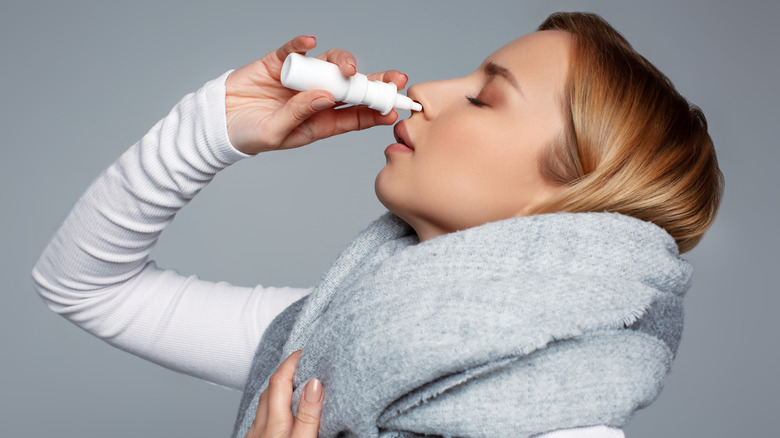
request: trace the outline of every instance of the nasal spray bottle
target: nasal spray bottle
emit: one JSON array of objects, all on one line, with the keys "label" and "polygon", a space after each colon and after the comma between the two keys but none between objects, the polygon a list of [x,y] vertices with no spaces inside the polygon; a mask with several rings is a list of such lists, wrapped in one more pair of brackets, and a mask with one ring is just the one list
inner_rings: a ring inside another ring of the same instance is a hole
[{"label": "nasal spray bottle", "polygon": [[397,87],[393,82],[369,81],[365,74],[357,73],[350,77],[344,76],[337,65],[315,58],[307,57],[297,53],[291,53],[286,58],[283,64],[281,74],[281,82],[285,87],[301,91],[313,89],[326,90],[333,94],[336,101],[357,105],[366,105],[384,115],[388,114],[392,109],[422,111],[422,106],[408,97],[397,92]]}]

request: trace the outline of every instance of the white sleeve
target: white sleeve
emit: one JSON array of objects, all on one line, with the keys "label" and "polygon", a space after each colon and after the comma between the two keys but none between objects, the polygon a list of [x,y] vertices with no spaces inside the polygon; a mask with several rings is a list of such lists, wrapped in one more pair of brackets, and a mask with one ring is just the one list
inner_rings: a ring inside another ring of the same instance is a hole
[{"label": "white sleeve", "polygon": [[226,127],[224,99],[228,72],[186,96],[138,142],[97,178],[79,200],[51,239],[32,272],[35,287],[50,309],[112,345],[169,368],[230,388],[243,389],[259,339],[274,317],[290,304],[308,293],[311,289],[239,287],[223,282],[213,283],[159,268],[147,258],[164,227],[173,220],[174,215],[223,169],[247,156],[230,145]]}]

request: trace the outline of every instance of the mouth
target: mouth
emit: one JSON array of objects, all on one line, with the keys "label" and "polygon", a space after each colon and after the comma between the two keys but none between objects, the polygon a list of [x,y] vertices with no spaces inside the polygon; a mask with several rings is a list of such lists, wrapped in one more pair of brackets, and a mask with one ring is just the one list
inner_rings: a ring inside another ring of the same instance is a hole
[{"label": "mouth", "polygon": [[409,134],[403,121],[395,125],[393,130],[396,142],[401,144],[412,150],[415,149],[410,139]]}]

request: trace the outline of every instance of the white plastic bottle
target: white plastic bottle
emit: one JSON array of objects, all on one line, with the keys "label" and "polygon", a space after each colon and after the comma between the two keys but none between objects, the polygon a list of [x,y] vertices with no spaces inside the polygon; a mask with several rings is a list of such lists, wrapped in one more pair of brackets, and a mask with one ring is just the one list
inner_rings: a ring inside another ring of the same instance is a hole
[{"label": "white plastic bottle", "polygon": [[301,91],[316,89],[326,90],[333,94],[336,101],[359,105],[366,105],[384,115],[388,114],[392,109],[422,111],[422,106],[408,97],[397,92],[397,87],[393,82],[387,83],[379,81],[369,81],[365,75],[358,73],[350,77],[344,76],[337,65],[316,58],[308,57],[295,53],[290,53],[284,61],[281,73],[281,82],[285,87]]}]

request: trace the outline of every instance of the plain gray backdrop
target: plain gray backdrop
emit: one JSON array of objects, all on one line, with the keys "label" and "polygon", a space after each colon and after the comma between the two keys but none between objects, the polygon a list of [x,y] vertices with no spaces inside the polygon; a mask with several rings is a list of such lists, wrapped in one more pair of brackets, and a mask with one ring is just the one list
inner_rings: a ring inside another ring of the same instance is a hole
[{"label": "plain gray backdrop", "polygon": [[[638,412],[626,430],[628,438],[777,436],[778,352],[778,232],[778,109],[778,3],[766,1],[717,2],[705,1],[405,1],[379,2],[307,1],[273,2],[136,0],[131,2],[89,1],[4,2],[0,9],[0,125],[3,138],[0,165],[2,304],[0,308],[0,436],[130,437],[145,436],[228,436],[241,394],[175,373],[108,346],[47,309],[33,289],[29,273],[48,239],[87,185],[185,95],[225,71],[255,60],[299,33],[318,35],[319,49],[343,48],[355,53],[361,73],[396,68],[408,74],[412,83],[468,75],[488,54],[513,39],[532,30],[555,10],[589,10],[603,15],[641,52],[670,77],[684,96],[704,109],[726,179],[726,194],[716,223],[700,245],[686,256],[695,266],[694,282],[686,301],[686,325],[677,360],[660,397],[649,407]],[[168,227],[152,255],[159,265],[211,280],[225,280],[239,285],[312,286],[345,243],[384,210],[373,194],[373,179],[384,163],[383,148],[393,141],[390,126],[330,139],[298,150],[268,154],[238,163],[220,174]]]}]

